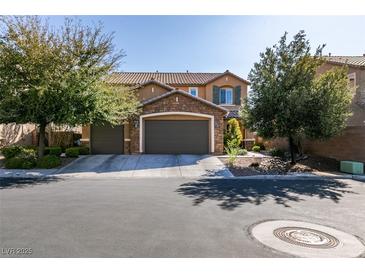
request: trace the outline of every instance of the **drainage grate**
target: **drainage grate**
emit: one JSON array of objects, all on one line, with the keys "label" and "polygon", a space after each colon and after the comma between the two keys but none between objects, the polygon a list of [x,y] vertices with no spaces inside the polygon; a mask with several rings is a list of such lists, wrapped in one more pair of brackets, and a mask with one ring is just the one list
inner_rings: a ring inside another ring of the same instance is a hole
[{"label": "drainage grate", "polygon": [[333,236],[327,233],[318,230],[302,227],[281,227],[274,230],[273,233],[275,237],[288,243],[304,247],[315,248],[327,249],[336,247],[339,243],[339,240]]}]

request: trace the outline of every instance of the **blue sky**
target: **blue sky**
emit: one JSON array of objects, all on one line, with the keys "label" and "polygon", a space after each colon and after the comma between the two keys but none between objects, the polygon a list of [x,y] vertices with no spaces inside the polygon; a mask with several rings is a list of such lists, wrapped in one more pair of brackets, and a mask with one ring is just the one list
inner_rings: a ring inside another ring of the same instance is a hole
[{"label": "blue sky", "polygon": [[[271,46],[277,42],[284,32],[288,31],[290,38],[301,29],[305,30],[313,48],[320,44],[326,43],[324,54],[330,52],[334,55],[361,55],[365,53],[365,35],[361,35],[361,26],[365,26],[365,16],[242,16],[79,16],[83,23],[88,24],[99,21],[103,23],[106,31],[115,33],[115,43],[117,47],[124,50],[127,55],[124,59],[120,69],[124,71],[184,71],[188,70],[192,72],[222,72],[227,69],[246,78],[254,62],[258,60],[259,53],[263,51],[267,46]],[[63,22],[63,16],[52,16],[49,23],[57,25]]]}]

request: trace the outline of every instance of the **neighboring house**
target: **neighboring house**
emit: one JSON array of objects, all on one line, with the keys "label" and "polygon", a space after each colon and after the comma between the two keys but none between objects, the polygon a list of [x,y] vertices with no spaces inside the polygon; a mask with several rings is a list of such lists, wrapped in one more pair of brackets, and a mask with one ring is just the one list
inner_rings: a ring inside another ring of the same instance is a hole
[{"label": "neighboring house", "polygon": [[351,107],[352,111],[352,116],[348,119],[346,127],[340,136],[334,137],[327,141],[305,141],[303,147],[305,151],[311,153],[340,160],[355,160],[365,162],[365,54],[362,56],[325,56],[326,62],[320,68],[318,72],[322,73],[335,67],[347,66],[349,71],[349,79],[354,91]]},{"label": "neighboring house", "polygon": [[[34,145],[38,145],[38,130],[36,124],[22,124],[10,123],[8,124],[0,124],[0,147],[12,145],[23,145],[27,146]],[[60,126],[56,126],[51,124],[47,126],[46,131],[46,144],[50,146],[61,146],[65,147],[74,145],[74,141],[75,137],[81,136],[81,127]]]},{"label": "neighboring house", "polygon": [[5,146],[12,145],[10,144],[28,145],[32,145],[36,137],[35,132],[36,128],[34,124],[19,124],[11,123],[9,124],[0,124],[0,147]]},{"label": "neighboring house", "polygon": [[[136,92],[141,104],[141,113],[137,120],[125,121],[120,125],[112,127],[107,125],[102,126],[92,125],[83,127],[83,142],[89,143],[93,154],[113,153],[120,154],[139,153],[174,154],[187,153],[194,154],[223,153],[223,135],[226,124],[226,120],[232,117],[238,117],[238,110],[242,101],[247,95],[248,81],[228,71],[221,73],[194,73],[188,72],[184,73],[138,72],[123,72],[113,73],[107,81],[114,85],[121,85],[130,87],[130,92]],[[253,141],[252,136],[248,131],[244,130],[247,143]]]}]

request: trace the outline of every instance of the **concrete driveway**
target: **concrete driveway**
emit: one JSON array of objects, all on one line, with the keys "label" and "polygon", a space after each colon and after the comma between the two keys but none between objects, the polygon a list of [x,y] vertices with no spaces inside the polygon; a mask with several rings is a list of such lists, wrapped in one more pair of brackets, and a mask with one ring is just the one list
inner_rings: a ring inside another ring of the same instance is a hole
[{"label": "concrete driveway", "polygon": [[216,156],[208,155],[92,155],[82,157],[76,160],[69,165],[63,168],[56,173],[57,175],[82,177],[87,176],[92,176],[131,177],[140,177],[144,178],[159,177],[192,177],[234,177],[231,173]]}]

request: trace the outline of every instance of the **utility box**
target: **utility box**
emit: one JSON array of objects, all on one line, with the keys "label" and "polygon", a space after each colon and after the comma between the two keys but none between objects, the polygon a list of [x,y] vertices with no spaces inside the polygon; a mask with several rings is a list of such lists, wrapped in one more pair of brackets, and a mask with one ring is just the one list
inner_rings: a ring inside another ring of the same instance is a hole
[{"label": "utility box", "polygon": [[341,161],[340,164],[340,171],[342,172],[354,174],[363,174],[364,172],[364,164],[360,162],[348,161]]}]

